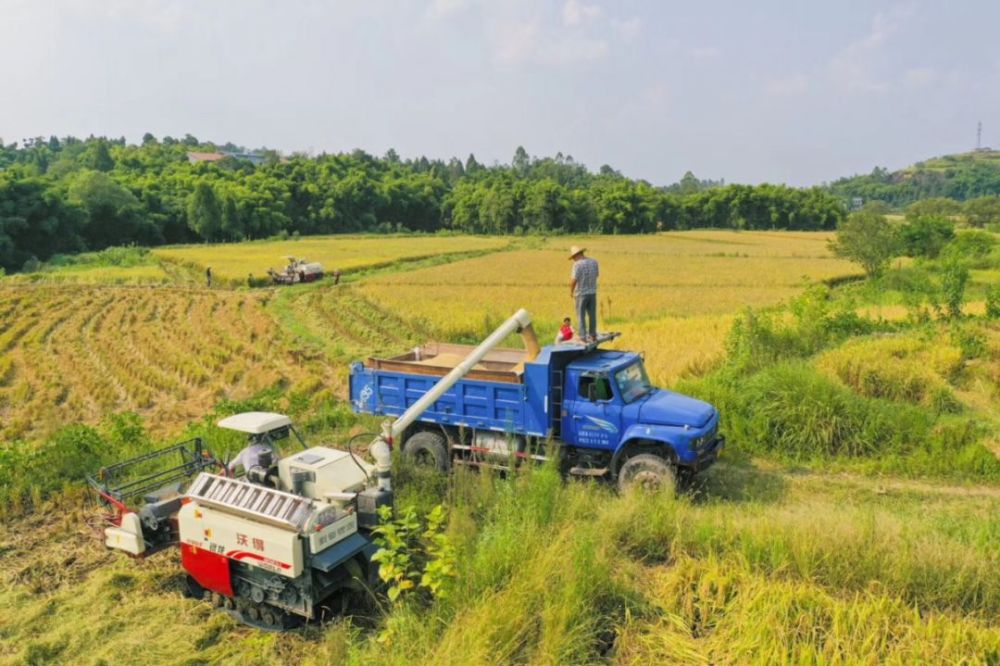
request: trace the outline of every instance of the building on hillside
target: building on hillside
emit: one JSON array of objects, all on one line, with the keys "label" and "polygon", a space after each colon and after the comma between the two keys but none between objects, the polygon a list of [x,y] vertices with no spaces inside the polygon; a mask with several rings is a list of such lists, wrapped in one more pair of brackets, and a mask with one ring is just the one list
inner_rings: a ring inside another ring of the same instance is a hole
[{"label": "building on hillside", "polygon": [[257,166],[264,163],[266,157],[257,153],[247,153],[223,151],[213,152],[192,152],[187,153],[189,163],[210,162],[215,162],[227,158],[232,158],[238,160],[248,161]]},{"label": "building on hillside", "polygon": [[187,156],[189,163],[208,162],[214,162],[223,159],[226,155],[219,152],[187,152]]}]

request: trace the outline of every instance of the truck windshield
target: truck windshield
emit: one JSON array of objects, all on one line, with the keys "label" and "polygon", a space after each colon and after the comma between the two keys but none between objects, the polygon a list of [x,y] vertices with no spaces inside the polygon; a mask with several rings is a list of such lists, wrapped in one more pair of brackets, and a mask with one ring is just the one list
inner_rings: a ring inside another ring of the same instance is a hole
[{"label": "truck windshield", "polygon": [[615,373],[615,379],[621,395],[624,402],[629,403],[647,394],[652,388],[643,365],[641,361],[637,361]]}]

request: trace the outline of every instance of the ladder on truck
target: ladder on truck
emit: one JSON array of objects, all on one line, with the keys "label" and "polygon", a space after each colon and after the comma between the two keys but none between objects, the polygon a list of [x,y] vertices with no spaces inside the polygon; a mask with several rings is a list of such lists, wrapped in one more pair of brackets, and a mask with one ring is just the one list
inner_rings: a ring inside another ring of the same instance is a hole
[{"label": "ladder on truck", "polygon": [[561,370],[552,370],[550,378],[550,431],[553,439],[561,439],[562,412],[562,408],[564,396],[563,373]]},{"label": "ladder on truck", "polygon": [[200,504],[245,516],[283,528],[301,531],[313,511],[311,499],[271,488],[244,480],[207,473],[202,473],[197,478],[186,495]]}]

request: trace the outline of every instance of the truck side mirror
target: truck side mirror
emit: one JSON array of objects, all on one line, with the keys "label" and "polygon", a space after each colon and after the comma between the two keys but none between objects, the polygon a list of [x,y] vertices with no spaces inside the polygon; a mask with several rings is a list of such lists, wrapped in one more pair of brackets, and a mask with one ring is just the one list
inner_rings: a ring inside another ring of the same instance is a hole
[{"label": "truck side mirror", "polygon": [[597,387],[596,382],[587,385],[587,396],[589,401],[593,402],[597,402]]}]

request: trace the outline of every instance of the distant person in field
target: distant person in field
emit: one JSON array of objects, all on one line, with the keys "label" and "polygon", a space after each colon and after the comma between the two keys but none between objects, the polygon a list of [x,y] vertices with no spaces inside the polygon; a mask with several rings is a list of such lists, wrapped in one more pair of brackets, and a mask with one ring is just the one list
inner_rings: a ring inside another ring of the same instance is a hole
[{"label": "distant person in field", "polygon": [[212,284],[212,270],[210,266],[206,268],[206,279],[207,287],[211,288]]},{"label": "distant person in field", "polygon": [[597,260],[585,256],[585,249],[577,246],[572,246],[570,250],[570,258],[573,262],[570,285],[571,295],[575,300],[578,323],[578,336],[585,342],[591,342],[596,340],[597,332],[596,313],[597,307],[597,282],[599,275],[599,268]]},{"label": "distant person in field", "polygon": [[570,317],[565,317],[561,327],[556,336],[556,344],[572,341],[574,335],[574,331],[571,325],[571,321]]}]

